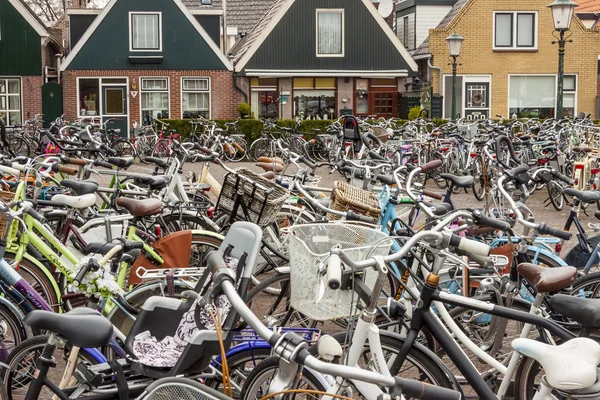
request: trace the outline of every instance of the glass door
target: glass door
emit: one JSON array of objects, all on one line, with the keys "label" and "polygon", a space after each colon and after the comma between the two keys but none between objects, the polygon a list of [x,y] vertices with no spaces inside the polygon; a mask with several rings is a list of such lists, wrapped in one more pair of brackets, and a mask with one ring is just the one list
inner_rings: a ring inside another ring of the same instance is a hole
[{"label": "glass door", "polygon": [[103,122],[108,121],[107,128],[112,129],[119,129],[120,131],[119,135],[124,138],[128,138],[128,124],[127,95],[127,86],[123,85],[124,86],[103,86],[102,91],[103,96],[102,109],[102,118]]}]

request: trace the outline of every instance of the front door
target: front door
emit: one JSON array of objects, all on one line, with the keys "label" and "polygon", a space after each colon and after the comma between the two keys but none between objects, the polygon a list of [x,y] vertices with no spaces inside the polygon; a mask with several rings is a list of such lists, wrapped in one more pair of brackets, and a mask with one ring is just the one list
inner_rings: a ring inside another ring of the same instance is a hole
[{"label": "front door", "polygon": [[103,95],[102,110],[101,114],[103,123],[107,121],[107,129],[120,129],[120,136],[127,139],[128,137],[128,121],[127,98],[127,86],[123,85],[124,86],[102,86]]},{"label": "front door", "polygon": [[465,101],[464,108],[465,112],[464,115],[469,120],[485,119],[489,118],[489,82],[469,82],[468,79],[465,83]]},{"label": "front door", "polygon": [[63,115],[63,102],[62,89],[61,85],[55,82],[48,82],[42,86],[42,112],[44,116],[44,125],[47,129],[52,122]]}]

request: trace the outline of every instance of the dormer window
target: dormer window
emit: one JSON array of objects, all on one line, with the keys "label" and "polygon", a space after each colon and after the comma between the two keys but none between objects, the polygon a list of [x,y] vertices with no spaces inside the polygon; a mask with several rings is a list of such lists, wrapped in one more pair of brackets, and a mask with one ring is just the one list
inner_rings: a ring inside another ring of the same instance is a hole
[{"label": "dormer window", "polygon": [[316,35],[317,57],[344,57],[344,9],[316,9],[316,20],[317,30]]},{"label": "dormer window", "polygon": [[160,12],[130,12],[129,30],[130,32],[130,51],[153,51],[158,52],[162,51],[162,16]]}]

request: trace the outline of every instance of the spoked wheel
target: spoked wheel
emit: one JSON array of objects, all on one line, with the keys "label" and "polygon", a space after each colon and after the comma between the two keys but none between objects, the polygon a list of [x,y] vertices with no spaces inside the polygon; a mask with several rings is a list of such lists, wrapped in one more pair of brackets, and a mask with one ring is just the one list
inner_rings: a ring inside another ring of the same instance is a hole
[{"label": "spoked wheel", "polygon": [[152,157],[164,158],[168,156],[169,154],[168,144],[166,140],[159,140],[161,141],[157,142],[152,151]]},{"label": "spoked wheel", "polygon": [[31,149],[29,144],[25,138],[21,136],[9,136],[7,139],[11,150],[16,156],[20,156],[31,157]]},{"label": "spoked wheel", "polygon": [[550,201],[555,209],[558,211],[562,211],[564,204],[564,199],[563,190],[559,183],[553,181],[547,182],[547,189]]},{"label": "spoked wheel", "polygon": [[116,151],[117,153],[116,157],[127,157],[131,156],[135,158],[136,156],[136,152],[135,148],[129,141],[122,139],[121,139],[117,141],[117,142],[113,144],[112,149]]},{"label": "spoked wheel", "polygon": [[140,140],[137,140],[134,145],[135,149],[135,153],[142,163],[144,163],[148,164],[148,161],[146,161],[146,158],[151,155],[152,151],[152,150],[147,143]]},{"label": "spoked wheel", "polygon": [[[447,181],[440,176],[441,173],[447,172],[447,170],[443,164],[442,167],[432,170],[429,174],[429,176],[433,181],[438,188],[442,189],[446,189],[448,184]],[[438,160],[442,160],[443,162],[443,157],[438,153],[433,153],[429,161]]]},{"label": "spoked wheel", "polygon": [[485,194],[485,182],[486,178],[483,173],[482,168],[482,164],[483,160],[479,157],[474,161],[472,172],[474,179],[473,193],[476,199],[480,201],[484,200]]}]

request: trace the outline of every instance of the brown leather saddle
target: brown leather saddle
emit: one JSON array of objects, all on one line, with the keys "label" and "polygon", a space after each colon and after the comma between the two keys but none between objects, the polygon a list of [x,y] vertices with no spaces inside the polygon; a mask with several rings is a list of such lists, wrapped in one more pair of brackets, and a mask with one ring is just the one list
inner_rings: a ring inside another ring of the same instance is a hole
[{"label": "brown leather saddle", "polygon": [[569,266],[552,268],[544,267],[529,263],[522,263],[517,266],[518,272],[530,282],[538,293],[544,293],[555,292],[568,287],[574,282],[577,277],[577,268]]},{"label": "brown leather saddle", "polygon": [[162,211],[163,205],[162,201],[158,199],[153,198],[140,200],[123,197],[117,198],[117,205],[124,208],[129,211],[130,214],[136,217],[152,216],[158,214]]}]

